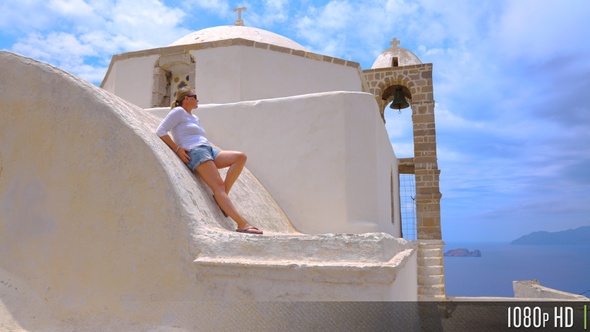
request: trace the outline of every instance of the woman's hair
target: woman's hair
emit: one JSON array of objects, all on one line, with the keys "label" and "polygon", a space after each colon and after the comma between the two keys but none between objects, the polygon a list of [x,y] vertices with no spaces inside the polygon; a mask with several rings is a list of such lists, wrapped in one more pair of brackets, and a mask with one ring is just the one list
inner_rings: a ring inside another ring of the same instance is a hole
[{"label": "woman's hair", "polygon": [[182,104],[182,102],[185,96],[189,95],[192,89],[191,87],[185,86],[181,88],[176,92],[176,97],[174,101],[172,101],[171,105],[171,109],[172,108],[183,105]]}]

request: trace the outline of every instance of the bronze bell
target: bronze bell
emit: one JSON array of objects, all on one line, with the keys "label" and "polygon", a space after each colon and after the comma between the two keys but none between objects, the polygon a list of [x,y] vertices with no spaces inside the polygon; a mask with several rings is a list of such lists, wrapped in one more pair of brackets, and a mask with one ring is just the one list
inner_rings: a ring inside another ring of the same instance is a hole
[{"label": "bronze bell", "polygon": [[399,113],[401,113],[401,109],[405,109],[405,108],[409,107],[409,103],[406,100],[404,92],[400,89],[396,89],[395,93],[394,94],[393,100],[390,106],[391,109],[397,109]]}]

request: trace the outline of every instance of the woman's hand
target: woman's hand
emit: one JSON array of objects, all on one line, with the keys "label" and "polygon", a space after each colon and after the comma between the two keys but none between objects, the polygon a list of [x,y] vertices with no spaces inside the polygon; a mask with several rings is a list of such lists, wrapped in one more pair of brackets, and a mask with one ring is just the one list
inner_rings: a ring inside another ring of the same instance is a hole
[{"label": "woman's hand", "polygon": [[174,143],[174,142],[171,137],[167,134],[159,137],[165,142],[167,146],[171,148],[181,160],[185,163],[186,163],[191,160],[190,159],[186,152],[190,151],[188,150],[183,148]]},{"label": "woman's hand", "polygon": [[180,146],[176,152],[177,156],[185,163],[189,162],[190,160],[190,158],[187,153],[190,150],[181,147]]}]

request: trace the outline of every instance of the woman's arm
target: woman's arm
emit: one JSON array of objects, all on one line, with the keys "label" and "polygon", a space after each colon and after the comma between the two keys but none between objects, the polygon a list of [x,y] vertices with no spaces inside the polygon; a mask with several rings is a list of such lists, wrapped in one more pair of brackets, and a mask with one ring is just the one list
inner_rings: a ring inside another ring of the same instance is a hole
[{"label": "woman's arm", "polygon": [[184,112],[181,108],[178,109],[174,109],[165,117],[156,130],[156,134],[164,141],[166,145],[172,149],[182,161],[186,163],[190,160],[190,157],[186,154],[187,150],[178,146],[174,140],[167,134],[170,130],[181,122],[183,118]]},{"label": "woman's arm", "polygon": [[187,150],[183,148],[182,148],[175,143],[170,136],[166,134],[166,135],[160,136],[160,137],[166,144],[166,145],[170,147],[184,163],[187,163],[190,159],[190,157],[186,154]]}]

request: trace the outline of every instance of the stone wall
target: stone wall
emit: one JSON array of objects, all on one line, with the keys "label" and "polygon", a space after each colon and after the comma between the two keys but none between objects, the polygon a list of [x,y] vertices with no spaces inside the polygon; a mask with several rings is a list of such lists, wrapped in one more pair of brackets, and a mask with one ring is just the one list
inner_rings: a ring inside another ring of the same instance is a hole
[{"label": "stone wall", "polygon": [[385,108],[393,96],[387,96],[383,100],[385,89],[394,86],[398,86],[409,92],[409,102],[412,112],[414,147],[414,157],[406,159],[400,166],[400,173],[406,173],[413,172],[416,177],[416,205],[417,227],[419,246],[419,293],[422,299],[434,298],[439,299],[444,299],[444,274],[442,260],[442,239],[440,205],[441,194],[439,188],[439,180],[440,170],[438,169],[432,74],[432,64],[421,64],[408,66],[374,69],[364,71],[369,92],[373,94],[380,108],[382,118],[385,122],[384,114]]},{"label": "stone wall", "polygon": [[526,280],[524,281],[513,281],[513,285],[514,297],[517,299],[521,299],[532,300],[530,299],[547,300],[578,301],[590,301],[590,299],[582,295],[570,293],[542,286],[540,284],[538,280]]}]

